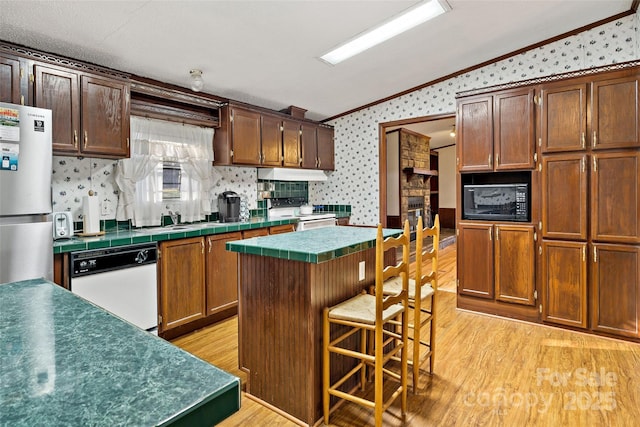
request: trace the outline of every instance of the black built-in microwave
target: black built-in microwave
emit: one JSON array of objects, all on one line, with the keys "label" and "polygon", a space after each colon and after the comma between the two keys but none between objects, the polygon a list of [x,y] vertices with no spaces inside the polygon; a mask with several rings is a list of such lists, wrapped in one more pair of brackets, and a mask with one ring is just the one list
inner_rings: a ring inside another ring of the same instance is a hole
[{"label": "black built-in microwave", "polygon": [[515,183],[511,184],[464,184],[462,190],[462,219],[481,220],[508,221],[526,222],[530,221],[530,187],[528,183]]}]

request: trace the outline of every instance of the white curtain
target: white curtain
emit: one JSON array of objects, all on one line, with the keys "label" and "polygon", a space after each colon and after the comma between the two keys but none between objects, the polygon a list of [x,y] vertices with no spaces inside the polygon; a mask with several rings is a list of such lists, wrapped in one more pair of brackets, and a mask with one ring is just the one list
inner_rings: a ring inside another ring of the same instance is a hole
[{"label": "white curtain", "polygon": [[162,181],[163,171],[162,166],[163,162],[177,162],[183,171],[180,188],[180,199],[170,202],[180,214],[182,222],[191,222],[205,219],[205,215],[211,213],[211,189],[220,178],[219,174],[213,167],[213,129],[158,120],[131,116],[131,151],[130,158],[120,160],[116,168],[115,181],[120,190],[116,217],[118,221],[131,219],[134,226],[143,226],[160,225],[162,215],[166,206],[163,200]]}]

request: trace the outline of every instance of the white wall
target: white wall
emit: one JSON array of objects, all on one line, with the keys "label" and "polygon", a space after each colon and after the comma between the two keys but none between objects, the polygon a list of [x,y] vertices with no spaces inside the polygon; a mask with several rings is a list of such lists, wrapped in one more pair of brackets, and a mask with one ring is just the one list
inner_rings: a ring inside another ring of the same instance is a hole
[{"label": "white wall", "polygon": [[459,92],[501,84],[639,59],[637,16],[629,16],[585,32],[557,41],[439,83],[341,117],[331,122],[335,129],[336,169],[326,183],[316,183],[309,186],[310,197],[315,203],[352,205],[351,224],[374,225],[379,222],[379,193],[378,164],[379,124],[403,119],[451,113],[455,111],[456,102],[455,95]]},{"label": "white wall", "polygon": [[439,208],[456,208],[456,146],[451,146],[445,148],[437,149],[438,157],[438,176]]}]

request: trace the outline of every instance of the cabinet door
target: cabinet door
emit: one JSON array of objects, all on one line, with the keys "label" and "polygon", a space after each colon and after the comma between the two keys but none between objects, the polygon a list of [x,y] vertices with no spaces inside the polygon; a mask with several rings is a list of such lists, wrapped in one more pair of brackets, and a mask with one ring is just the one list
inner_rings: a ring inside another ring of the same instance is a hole
[{"label": "cabinet door", "polygon": [[80,107],[79,78],[78,74],[39,65],[34,65],[35,76],[34,81],[34,102],[36,107],[52,109],[52,141],[53,153],[66,155],[79,153],[80,123]]},{"label": "cabinet door", "polygon": [[596,244],[593,247],[592,274],[593,293],[592,318],[592,329],[598,331],[624,336],[639,337],[640,291],[640,247],[628,245],[618,245]]},{"label": "cabinet door", "polygon": [[640,127],[638,122],[640,101],[638,86],[638,79],[635,75],[627,78],[597,81],[592,83],[592,114],[591,118],[592,132],[592,148],[597,149],[636,147],[640,146]]},{"label": "cabinet door", "polygon": [[596,153],[592,154],[591,203],[591,236],[593,240],[601,240],[624,243],[640,243],[640,151],[619,151],[618,152]]},{"label": "cabinet door", "polygon": [[482,298],[493,299],[494,295],[493,229],[493,226],[489,224],[469,223],[460,223],[459,228],[458,255],[458,268],[459,290],[460,294],[468,295]]},{"label": "cabinet door", "polygon": [[317,168],[317,157],[318,159],[317,146],[318,142],[317,135],[317,131],[318,127],[316,126],[304,123],[302,126],[301,143],[301,153],[302,161],[301,166],[302,168],[313,169]]},{"label": "cabinet door", "polygon": [[291,232],[295,231],[295,224],[284,224],[286,225],[282,225],[269,227],[269,234],[279,234]]},{"label": "cabinet door", "polygon": [[335,170],[334,149],[334,131],[332,128],[322,127],[318,127],[317,132],[317,145],[318,169],[327,170]]},{"label": "cabinet door", "polygon": [[226,243],[230,241],[241,240],[243,236],[241,232],[232,233],[207,236],[206,287],[207,315],[212,314],[237,305],[238,299],[238,253],[226,251]]},{"label": "cabinet door", "polygon": [[561,154],[563,155],[544,156],[542,160],[542,233],[544,237],[563,239],[586,240],[587,236],[587,156],[583,154]]},{"label": "cabinet door", "polygon": [[160,242],[160,311],[162,318],[160,325],[160,333],[201,318],[206,317],[205,277],[204,238],[198,237]]},{"label": "cabinet door", "polygon": [[534,90],[530,88],[507,91],[494,95],[494,162],[495,170],[528,169],[534,169],[535,136],[534,105],[533,99]]},{"label": "cabinet door", "polygon": [[587,84],[569,84],[563,83],[545,86],[541,89],[540,122],[541,136],[540,134],[541,151],[545,153],[566,151],[581,150],[585,148],[586,140],[586,102]]},{"label": "cabinet door", "polygon": [[232,160],[234,164],[257,165],[261,165],[261,114],[236,108],[232,108],[231,115],[232,124],[233,158]]},{"label": "cabinet door", "polygon": [[543,296],[542,309],[542,317],[544,321],[583,328],[587,328],[587,294],[586,243],[561,241],[542,241],[542,278],[541,283]]},{"label": "cabinet door", "polygon": [[261,122],[261,149],[262,157],[261,164],[265,166],[282,166],[282,122],[280,118],[266,115],[262,115]]},{"label": "cabinet door", "polygon": [[535,256],[534,227],[527,225],[518,226],[514,225],[495,225],[495,277],[496,299],[505,302],[534,306],[535,302],[534,296],[535,286]]},{"label": "cabinet door", "polygon": [[458,163],[460,171],[493,171],[493,96],[485,96],[461,100],[458,105],[457,123],[458,139]]},{"label": "cabinet door", "polygon": [[21,103],[21,97],[20,84],[21,80],[20,75],[20,63],[19,59],[4,55],[0,57],[0,102],[19,104]]},{"label": "cabinet door", "polygon": [[81,116],[82,120],[82,145],[81,150],[83,154],[112,158],[129,157],[129,84],[121,81],[100,78],[92,76],[81,76],[81,83],[82,92],[81,96],[82,104]]},{"label": "cabinet door", "polygon": [[283,127],[282,137],[283,143],[283,166],[288,167],[300,167],[301,157],[301,144],[300,140],[301,136],[301,125],[297,122],[283,120]]}]

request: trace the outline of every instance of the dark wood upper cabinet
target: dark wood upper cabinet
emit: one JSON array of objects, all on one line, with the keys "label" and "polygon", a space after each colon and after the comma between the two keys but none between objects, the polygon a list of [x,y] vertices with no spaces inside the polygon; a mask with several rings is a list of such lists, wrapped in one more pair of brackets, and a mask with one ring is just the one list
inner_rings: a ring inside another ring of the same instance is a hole
[{"label": "dark wood upper cabinet", "polygon": [[230,107],[232,152],[232,164],[256,165],[260,165],[262,156],[261,151],[261,116],[259,113],[238,108]]},{"label": "dark wood upper cabinet", "polygon": [[317,168],[324,170],[335,170],[334,136],[334,132],[333,128],[319,126],[317,132],[317,153],[318,163]]},{"label": "dark wood upper cabinet", "polygon": [[568,83],[564,82],[546,85],[541,88],[540,123],[540,136],[541,152],[546,153],[581,150],[586,147],[587,84]]},{"label": "dark wood upper cabinet", "polygon": [[493,96],[481,96],[479,97],[473,97],[459,101],[457,118],[458,146],[457,160],[459,171],[463,172],[482,171],[493,171]]},{"label": "dark wood upper cabinet", "polygon": [[282,140],[283,150],[283,166],[293,168],[300,167],[301,161],[301,125],[298,121],[283,120]]},{"label": "dark wood upper cabinet", "polygon": [[266,166],[282,166],[282,133],[283,135],[282,120],[279,118],[266,115],[261,115],[261,126],[262,131],[261,138],[261,165]]},{"label": "dark wood upper cabinet", "polygon": [[4,102],[18,104],[24,103],[21,98],[21,91],[20,86],[21,82],[20,61],[18,58],[8,55],[2,54],[0,57],[0,102]]},{"label": "dark wood upper cabinet", "polygon": [[82,93],[81,97],[82,103],[81,117],[82,121],[82,146],[81,150],[83,154],[97,157],[102,156],[117,158],[129,156],[129,87],[128,83],[97,77],[82,75],[81,80]]},{"label": "dark wood upper cabinet", "polygon": [[583,154],[560,154],[543,156],[542,163],[541,191],[542,229],[543,237],[574,240],[586,240],[587,236],[587,155]]},{"label": "dark wood upper cabinet", "polygon": [[79,77],[77,73],[45,66],[34,65],[34,97],[35,107],[52,109],[53,143],[53,152],[64,155],[78,154],[80,149],[79,141],[81,136],[80,117],[80,106]]},{"label": "dark wood upper cabinet", "polygon": [[[458,244],[458,267],[459,293],[465,295],[488,299],[493,299],[494,295],[494,273],[493,250],[493,225],[480,223],[460,223],[458,227],[459,231]],[[478,260],[478,254],[482,254],[482,260]]]},{"label": "dark wood upper cabinet", "polygon": [[535,149],[534,88],[529,88],[505,91],[494,95],[494,162],[495,170],[532,169],[536,166],[534,157]]},{"label": "dark wood upper cabinet", "polygon": [[640,152],[636,151],[593,152],[592,157],[591,188],[591,238],[596,241],[603,241],[635,244],[640,243]]},{"label": "dark wood upper cabinet", "polygon": [[593,149],[640,147],[640,126],[638,122],[640,117],[639,102],[638,77],[633,76],[623,78],[599,80],[592,82],[591,112],[591,144]]},{"label": "dark wood upper cabinet", "polygon": [[334,169],[334,161],[333,128],[323,126],[302,120],[289,119],[278,113],[271,113],[246,106],[240,107],[232,104],[223,107],[220,111],[220,128],[214,133],[214,165],[244,165],[299,168],[302,164],[302,168]]},{"label": "dark wood upper cabinet", "polygon": [[549,241],[544,240],[542,244],[542,278],[541,282],[543,299],[542,306],[542,320],[549,322],[582,328],[587,328],[587,244],[583,242]]},{"label": "dark wood upper cabinet", "polygon": [[640,317],[640,247],[628,245],[600,244],[594,244],[592,259],[592,293],[591,321],[593,330],[618,335],[636,338],[640,336],[639,321]]},{"label": "dark wood upper cabinet", "polygon": [[129,157],[129,82],[89,75],[51,66],[34,65],[34,102],[36,107],[52,109],[53,123],[53,154],[70,155],[88,155],[92,157],[119,158]]}]

